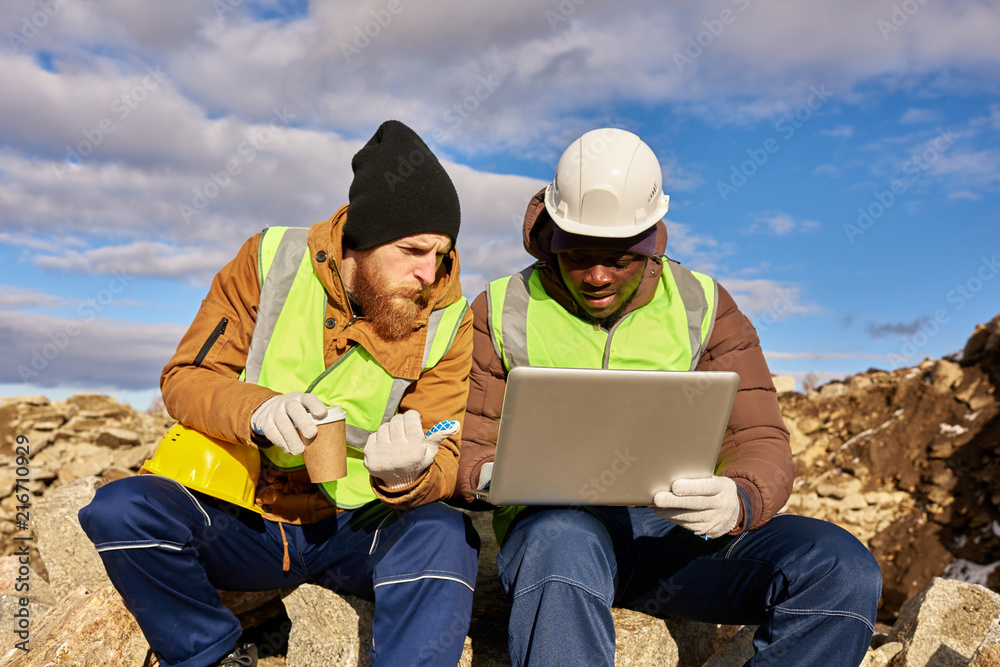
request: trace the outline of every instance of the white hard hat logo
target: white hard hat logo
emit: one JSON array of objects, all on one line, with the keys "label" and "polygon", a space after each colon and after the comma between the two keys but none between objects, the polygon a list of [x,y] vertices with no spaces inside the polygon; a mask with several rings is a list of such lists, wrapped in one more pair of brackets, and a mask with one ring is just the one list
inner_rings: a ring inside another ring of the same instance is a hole
[{"label": "white hard hat logo", "polygon": [[555,177],[545,193],[545,206],[557,225],[569,233],[609,238],[623,238],[633,236],[647,229],[661,219],[668,209],[669,198],[661,193],[662,172],[654,153],[640,138],[629,132],[613,128],[605,128],[586,133],[567,148],[558,162]]}]

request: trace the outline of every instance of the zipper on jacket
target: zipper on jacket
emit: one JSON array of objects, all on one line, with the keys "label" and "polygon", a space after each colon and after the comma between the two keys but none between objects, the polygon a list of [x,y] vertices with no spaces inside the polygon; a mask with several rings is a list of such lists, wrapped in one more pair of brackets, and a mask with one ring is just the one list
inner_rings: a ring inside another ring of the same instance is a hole
[{"label": "zipper on jacket", "polygon": [[227,317],[223,317],[204,343],[193,362],[193,366],[200,366],[206,356],[219,337],[224,333],[229,321]]},{"label": "zipper on jacket", "polygon": [[[351,303],[351,297],[349,291],[348,291],[339,267],[336,262],[332,261],[331,260],[330,265],[333,272],[340,283],[344,293],[348,312],[350,316],[348,321],[344,327],[346,329],[353,325],[358,318]],[[333,297],[328,296],[328,300]]]}]

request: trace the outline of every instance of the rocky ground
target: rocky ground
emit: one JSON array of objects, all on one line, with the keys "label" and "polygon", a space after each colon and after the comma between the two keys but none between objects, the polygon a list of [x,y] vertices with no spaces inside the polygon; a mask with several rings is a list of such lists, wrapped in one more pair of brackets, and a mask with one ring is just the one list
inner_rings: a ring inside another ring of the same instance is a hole
[{"label": "rocky ground", "polygon": [[[883,625],[868,664],[1000,665],[1000,657],[986,645],[978,662],[970,662],[977,647],[949,648],[951,659],[920,662],[911,656],[920,601],[962,598],[962,609],[986,624],[978,636],[1000,638],[1000,630],[987,623],[1000,615],[989,596],[974,604],[962,596],[1000,591],[1000,401],[1000,317],[976,328],[962,353],[951,359],[927,359],[917,365],[888,372],[874,369],[804,394],[787,391],[778,395],[791,436],[797,476],[792,496],[783,511],[826,519],[846,528],[867,545],[882,566],[884,582],[879,618]],[[38,522],[52,521],[43,515],[47,499],[64,494],[75,502],[102,483],[135,473],[172,421],[165,413],[141,413],[104,395],[83,394],[55,403],[41,396],[0,399],[0,556],[16,555]],[[103,590],[99,563],[84,546],[73,556],[34,554],[30,562],[36,586],[52,585],[47,597],[36,602],[35,623],[97,603],[115,606],[113,591]],[[295,642],[288,643],[291,609],[315,609],[310,597],[326,593],[301,589],[286,593],[282,603],[274,596],[243,620],[271,637],[282,637],[265,665],[309,664],[293,660]],[[481,582],[471,636],[503,636],[504,601],[484,598],[502,594],[488,578],[495,546],[483,521],[484,547]],[[616,619],[620,635],[649,648],[648,631],[683,636],[684,626],[648,623],[623,611]],[[717,628],[712,636],[701,636],[698,657],[671,664],[714,665],[742,664],[702,659],[740,639],[745,630]],[[340,602],[340,613],[354,613],[353,642],[367,610],[362,601]],[[982,585],[954,593],[939,577]],[[50,544],[59,543],[59,530],[72,531],[72,512],[66,513],[69,528],[54,529]],[[32,662],[36,664],[105,664],[98,662]],[[76,590],[76,583],[86,583],[94,592]],[[620,644],[619,655],[630,655],[628,646]],[[25,517],[24,499],[32,506]],[[474,664],[495,664],[478,658]],[[11,593],[0,590],[5,602]],[[87,574],[96,562],[96,574]]]},{"label": "rocky ground", "polygon": [[840,382],[828,384],[808,394],[786,393],[778,396],[792,437],[797,477],[786,511],[831,520],[852,532],[874,552],[885,577],[879,618],[890,623],[903,603],[922,589],[934,576],[943,575],[978,582],[1000,591],[1000,416],[997,389],[1000,385],[1000,317],[975,329],[958,361],[926,359],[917,366],[887,372],[873,369]]}]

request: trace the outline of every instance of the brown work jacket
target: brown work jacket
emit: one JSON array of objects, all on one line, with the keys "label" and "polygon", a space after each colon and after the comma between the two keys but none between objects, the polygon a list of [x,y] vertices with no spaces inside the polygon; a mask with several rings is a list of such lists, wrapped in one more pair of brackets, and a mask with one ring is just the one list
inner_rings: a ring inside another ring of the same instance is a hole
[{"label": "brown work jacket", "polygon": [[[730,477],[749,499],[749,517],[742,506],[736,532],[760,526],[774,516],[789,498],[794,474],[788,431],[784,425],[770,373],[753,326],[737,307],[731,295],[720,284],[716,318],[708,345],[695,370],[734,371],[740,376],[740,383],[719,458],[718,474]],[[468,506],[482,508],[484,504],[473,499],[482,466],[493,460],[507,373],[491,342],[485,291],[471,304],[474,318],[473,353],[469,400],[463,434],[457,494]],[[549,250],[553,223],[544,206],[544,190],[533,196],[526,212],[523,229],[524,246],[531,255],[542,262],[541,279],[547,293],[571,313],[579,314],[578,307],[561,280],[555,255]],[[647,260],[647,267],[628,312],[641,308],[651,300],[663,266],[652,260]],[[662,221],[657,223],[657,254],[662,255],[666,249],[667,235],[666,228]]]},{"label": "brown work jacket", "polygon": [[[236,256],[215,277],[197,315],[161,374],[161,390],[167,411],[181,423],[215,437],[252,447],[250,421],[255,409],[277,393],[266,387],[240,381],[255,325],[260,294],[257,259],[260,233],[246,241]],[[436,366],[420,373],[430,311],[453,303],[461,297],[458,254],[454,248],[442,263],[426,309],[417,317],[412,335],[400,342],[387,343],[374,334],[364,317],[354,318],[338,268],[342,260],[342,232],[348,208],[345,204],[328,220],[312,225],[307,240],[314,267],[328,294],[325,322],[310,323],[323,328],[326,365],[332,365],[354,345],[362,345],[392,376],[414,380],[402,399],[399,411],[418,410],[425,428],[445,419],[464,421],[472,347],[472,316],[467,310],[451,348]],[[265,468],[258,484],[258,504],[264,503],[270,508],[265,517],[292,523],[312,523],[337,512],[303,471],[284,474]],[[392,507],[407,508],[447,498],[455,492],[460,434],[444,440],[431,466],[415,482],[400,490],[387,491],[375,477],[371,482],[377,497]]]}]

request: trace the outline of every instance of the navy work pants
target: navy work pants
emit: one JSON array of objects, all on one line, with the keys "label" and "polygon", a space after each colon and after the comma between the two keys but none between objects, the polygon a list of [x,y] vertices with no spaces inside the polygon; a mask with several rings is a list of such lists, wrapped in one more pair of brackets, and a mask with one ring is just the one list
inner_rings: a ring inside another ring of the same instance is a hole
[{"label": "navy work pants", "polygon": [[283,524],[291,562],[289,572],[283,572],[283,541],[279,525],[249,511],[190,490],[166,477],[144,475],[115,481],[99,489],[92,503],[80,511],[81,525],[99,551],[112,582],[135,617],[152,649],[170,666],[197,667],[213,665],[233,649],[242,631],[237,618],[222,604],[216,589],[249,591],[278,589],[307,582],[374,601],[372,665],[427,664],[456,665],[469,627],[479,541],[469,519],[459,511],[437,502],[406,511],[393,510],[377,501],[317,523],[298,526]]},{"label": "navy work pants", "polygon": [[611,605],[626,606],[658,616],[726,624],[759,624],[753,640],[755,655],[746,665],[854,667],[861,663],[871,640],[882,580],[876,560],[854,536],[833,524],[806,517],[779,515],[757,530],[707,541],[657,515],[651,508],[602,508],[589,509],[536,508],[522,512],[510,529],[498,557],[499,579],[512,603],[508,636],[513,665],[614,665],[615,638]]}]

